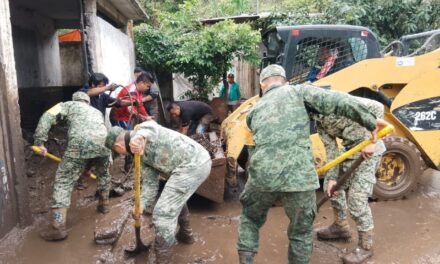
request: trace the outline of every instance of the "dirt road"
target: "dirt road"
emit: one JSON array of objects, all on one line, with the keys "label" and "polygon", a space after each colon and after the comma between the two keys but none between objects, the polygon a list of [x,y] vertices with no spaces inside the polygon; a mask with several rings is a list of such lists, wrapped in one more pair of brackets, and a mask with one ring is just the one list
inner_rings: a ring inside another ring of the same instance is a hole
[{"label": "dirt road", "polygon": [[[440,172],[429,170],[422,175],[417,190],[410,195],[405,200],[384,202],[374,202],[370,204],[373,211],[375,222],[375,256],[367,263],[421,264],[440,263],[440,182]],[[146,263],[146,254],[133,259],[126,259],[122,254],[123,249],[134,242],[133,229],[131,219],[127,224],[121,237],[115,247],[94,245],[93,234],[98,216],[95,210],[96,201],[85,201],[78,198],[81,194],[76,191],[73,205],[68,218],[69,238],[65,241],[54,243],[45,242],[38,237],[38,231],[41,227],[41,217],[34,226],[24,231],[16,230],[0,242],[0,263],[31,263],[35,264],[62,263]],[[238,202],[225,203],[220,205],[209,202],[200,198],[193,198],[190,203],[192,225],[196,235],[196,243],[192,245],[178,245],[175,254],[175,263],[238,263],[235,247],[240,207]],[[286,229],[288,221],[282,208],[275,207],[270,210],[267,222],[261,231],[260,250],[256,258],[256,263],[287,263],[287,244]],[[317,264],[338,263],[341,255],[355,247],[356,241],[346,244],[338,242],[327,243],[315,240],[312,262]],[[126,195],[112,200],[112,215],[124,215],[129,209],[130,198]],[[331,209],[328,202],[323,207],[316,219],[314,227],[319,228],[330,224],[332,219]],[[144,222],[144,241],[152,241],[151,231]]]}]

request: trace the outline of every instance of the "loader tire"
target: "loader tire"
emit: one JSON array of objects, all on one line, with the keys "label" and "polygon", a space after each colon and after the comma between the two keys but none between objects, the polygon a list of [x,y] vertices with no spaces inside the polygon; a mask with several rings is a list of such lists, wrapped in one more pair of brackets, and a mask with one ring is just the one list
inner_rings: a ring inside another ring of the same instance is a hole
[{"label": "loader tire", "polygon": [[416,146],[406,138],[398,137],[388,137],[384,139],[386,150],[378,167],[376,174],[376,183],[373,192],[373,198],[380,200],[396,200],[404,197],[416,187],[419,175],[421,175],[423,171],[423,166],[424,162],[419,151]]}]

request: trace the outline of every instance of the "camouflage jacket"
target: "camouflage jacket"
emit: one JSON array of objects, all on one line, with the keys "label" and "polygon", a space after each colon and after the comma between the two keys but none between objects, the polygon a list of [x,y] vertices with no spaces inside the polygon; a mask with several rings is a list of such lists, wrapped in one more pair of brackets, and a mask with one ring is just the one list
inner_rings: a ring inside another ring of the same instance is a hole
[{"label": "camouflage jacket", "polygon": [[168,174],[172,173],[176,168],[189,167],[197,168],[199,164],[200,164],[211,159],[208,151],[195,141],[184,135],[164,127],[158,124],[154,121],[147,121],[139,124],[135,133],[145,137],[145,145],[144,154],[142,157],[142,163],[156,170]]},{"label": "camouflage jacket", "polygon": [[[371,134],[368,130],[357,123],[345,117],[337,116],[333,114],[326,116],[319,114],[312,114],[313,119],[316,120],[316,124],[317,130],[326,149],[327,161],[330,161],[334,159],[343,152],[348,150],[365,140],[371,137]],[[378,118],[384,118],[384,106],[379,102],[371,100],[365,98],[355,97],[358,102],[362,104]],[[376,144],[375,153],[374,155],[381,155],[386,149],[382,140],[378,140]],[[338,176],[338,171],[336,167],[327,172],[326,177],[337,180]],[[336,139],[338,138],[342,140],[343,149],[339,150]],[[360,153],[350,156],[350,159],[354,159],[359,157]]]},{"label": "camouflage jacket", "polygon": [[346,94],[326,90],[307,84],[294,86],[287,85],[281,86],[272,86],[264,94],[262,98],[251,110],[247,118],[247,124],[253,134],[255,146],[250,148],[250,158],[249,179],[246,188],[254,188],[261,191],[293,192],[314,190],[319,187],[318,178],[315,170],[310,139],[310,126],[309,111],[325,114],[335,113],[352,119],[360,123],[372,131],[375,127],[376,117],[362,105],[354,103],[353,96]]},{"label": "camouflage jacket", "polygon": [[110,150],[105,147],[105,141],[107,132],[101,112],[86,103],[78,101],[68,101],[70,102],[59,103],[44,113],[40,119],[34,135],[34,145],[41,145],[48,140],[48,134],[51,127],[60,121],[66,122],[68,127],[68,144],[64,156],[74,158],[81,158],[86,159],[110,155]]}]

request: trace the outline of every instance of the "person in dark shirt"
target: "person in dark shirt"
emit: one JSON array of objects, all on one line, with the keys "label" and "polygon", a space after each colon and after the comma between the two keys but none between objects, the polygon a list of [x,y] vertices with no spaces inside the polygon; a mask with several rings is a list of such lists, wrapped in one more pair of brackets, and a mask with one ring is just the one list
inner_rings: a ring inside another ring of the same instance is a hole
[{"label": "person in dark shirt", "polygon": [[211,107],[207,104],[202,102],[196,101],[183,101],[179,102],[175,102],[171,103],[167,106],[167,110],[169,113],[172,119],[179,121],[180,125],[178,130],[183,134],[190,136],[196,133],[200,134],[204,133],[209,125],[213,119],[213,111]]},{"label": "person in dark shirt", "polygon": [[113,91],[119,86],[115,84],[108,85],[109,80],[104,74],[100,73],[93,73],[90,77],[88,81],[88,85],[86,85],[78,91],[86,93],[90,98],[90,105],[95,108],[99,110],[105,117],[105,112],[106,108],[112,105],[117,106],[122,106],[120,100],[110,97],[111,96],[105,92],[109,91]]},{"label": "person in dark shirt", "polygon": [[159,88],[156,83],[155,81],[150,88],[145,92],[144,93],[143,103],[145,108],[147,111],[148,115],[152,117],[157,121],[158,116],[157,109],[157,99],[159,95]]}]

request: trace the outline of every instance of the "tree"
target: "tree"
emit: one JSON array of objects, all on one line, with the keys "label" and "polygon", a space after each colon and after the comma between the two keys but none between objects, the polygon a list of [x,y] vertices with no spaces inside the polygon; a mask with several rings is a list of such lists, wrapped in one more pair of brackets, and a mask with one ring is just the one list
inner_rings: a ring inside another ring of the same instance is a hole
[{"label": "tree", "polygon": [[[384,45],[407,34],[411,34],[440,28],[440,0],[373,0],[369,1],[355,0],[322,0],[276,1],[272,0],[270,6],[265,5],[261,8],[271,10],[273,15],[258,22],[260,28],[264,29],[276,25],[321,24],[347,24],[364,26],[373,30],[378,36],[380,43]],[[272,2],[281,2],[281,4],[276,5]]]},{"label": "tree", "polygon": [[252,24],[244,24],[236,25],[229,21],[219,23],[212,26],[203,27],[200,23],[200,19],[209,17],[238,15],[245,12],[250,14],[256,9],[253,0],[182,0],[175,1],[167,0],[151,1],[143,0],[151,15],[150,24],[142,24],[135,27],[135,42],[138,59],[142,64],[176,73],[182,73],[193,82],[195,89],[190,95],[195,98],[201,98],[205,99],[226,72],[235,56],[255,64],[258,60],[257,53],[257,46],[260,41],[259,31],[265,31],[271,27],[278,25],[320,24],[348,24],[365,26],[371,28],[378,36],[380,42],[383,46],[405,34],[415,33],[440,28],[440,0],[373,0],[369,1],[355,0],[275,0],[261,1],[260,11],[269,11],[273,14],[267,18],[261,19]]},{"label": "tree", "polygon": [[230,67],[235,57],[255,64],[259,62],[258,47],[261,38],[258,31],[254,30],[247,24],[235,24],[230,21],[224,21],[211,26],[203,27],[194,17],[194,1],[186,1],[180,8],[179,12],[171,13],[164,12],[160,17],[161,22],[159,27],[143,24],[136,26],[134,30],[136,51],[138,60],[143,64],[171,72],[184,74],[193,84],[195,89],[187,94],[194,99],[206,100],[209,94],[222,78]]}]

